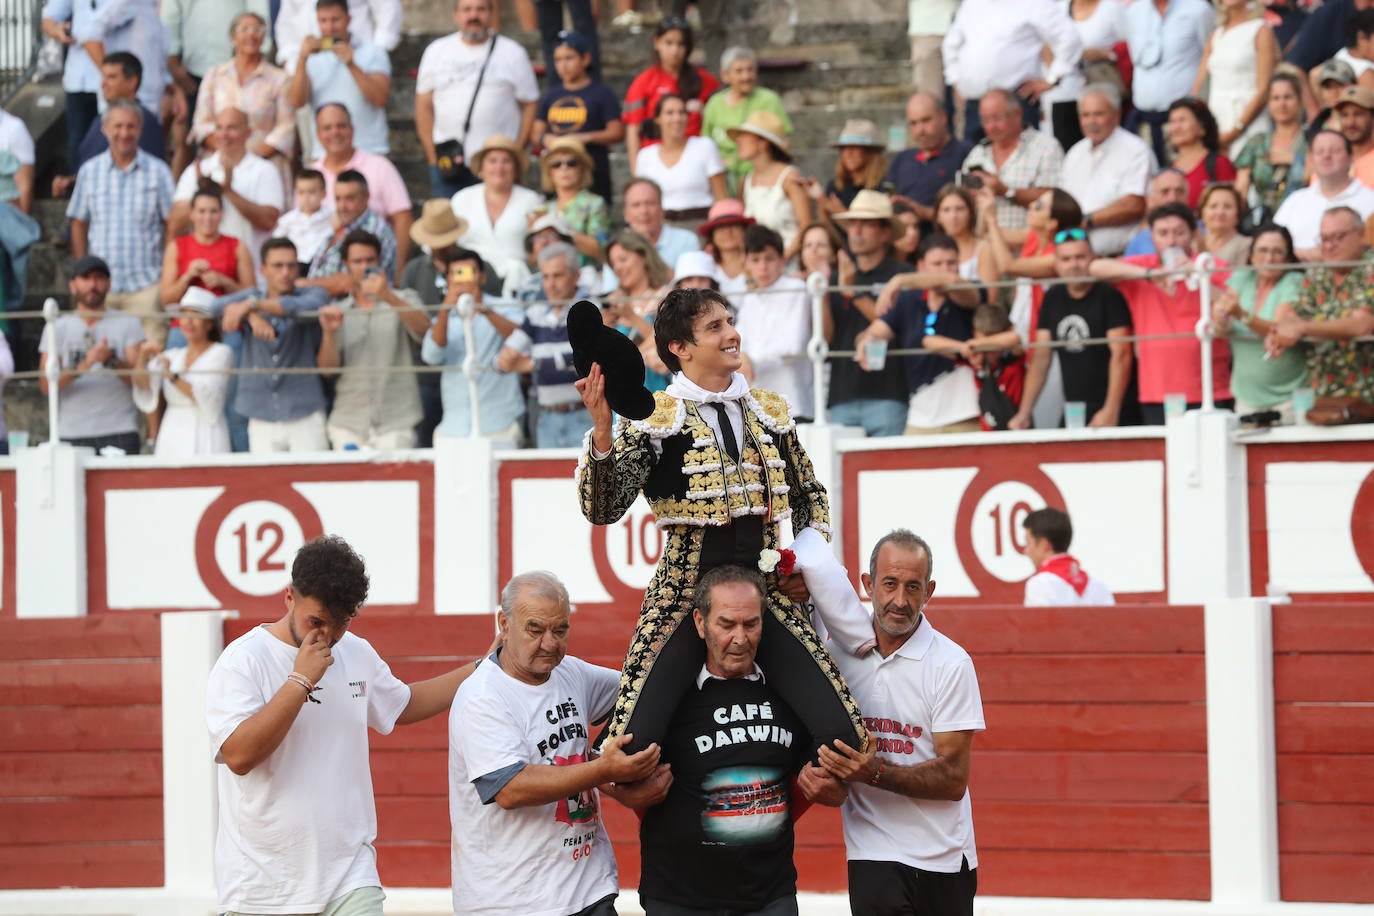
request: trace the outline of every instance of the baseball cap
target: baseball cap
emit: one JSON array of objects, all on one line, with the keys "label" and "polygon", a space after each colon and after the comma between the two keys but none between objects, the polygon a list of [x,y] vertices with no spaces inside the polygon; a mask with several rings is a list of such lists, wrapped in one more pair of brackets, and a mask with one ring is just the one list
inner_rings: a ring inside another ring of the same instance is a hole
[{"label": "baseball cap", "polygon": [[110,269],[104,260],[94,255],[87,255],[77,260],[73,266],[72,276],[76,277],[83,276],[94,271],[99,271],[110,277]]},{"label": "baseball cap", "polygon": [[563,30],[558,33],[556,46],[565,45],[582,55],[587,55],[592,53],[591,43],[586,37],[575,31]]},{"label": "baseball cap", "polygon": [[1352,104],[1370,111],[1374,111],[1374,91],[1360,85],[1351,85],[1342,90],[1333,107],[1338,109],[1343,105]]},{"label": "baseball cap", "polygon": [[1319,85],[1323,84],[1329,81],[1334,81],[1347,86],[1356,82],[1356,75],[1350,64],[1344,61],[1332,58],[1325,63],[1320,69],[1317,81]]}]

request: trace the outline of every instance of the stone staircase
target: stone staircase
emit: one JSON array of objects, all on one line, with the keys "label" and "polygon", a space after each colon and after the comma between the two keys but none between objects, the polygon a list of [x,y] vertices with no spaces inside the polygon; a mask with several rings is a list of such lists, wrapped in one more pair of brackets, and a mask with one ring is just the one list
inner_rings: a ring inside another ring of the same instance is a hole
[{"label": "stone staircase", "polygon": [[[910,73],[905,0],[848,0],[839,8],[830,0],[738,0],[727,5],[728,44],[753,47],[763,62],[759,83],[780,93],[796,127],[792,140],[795,163],[803,173],[824,181],[834,172],[834,151],[828,147],[844,119],[852,117],[869,117],[883,130],[903,123]],[[452,31],[452,0],[404,0],[406,33],[392,56],[393,82],[388,107],[392,160],[403,174],[416,207],[429,196],[428,169],[414,129],[414,76],[424,49],[432,40]],[[42,238],[31,251],[25,309],[39,309],[49,295],[66,305],[70,251],[54,243],[63,234],[66,201],[39,197],[34,214],[44,228]],[[635,34],[609,26],[615,4],[602,0],[601,44],[604,80],[623,98],[630,81],[649,61],[651,29]],[[35,442],[46,437],[46,404],[38,395],[36,382],[15,381],[5,387],[5,415],[12,429],[29,429]],[[19,370],[36,368],[40,322],[25,322],[21,333],[9,335]],[[538,67],[543,63],[538,34],[519,30],[512,0],[501,0],[503,32],[523,43]],[[611,152],[614,187],[621,187],[630,176],[624,152]],[[45,193],[52,170],[38,168],[37,193]],[[60,148],[61,139],[50,131],[38,148]],[[653,0],[638,0],[640,10],[651,9]],[[715,72],[719,61],[708,64],[698,56],[698,62]],[[52,86],[35,87],[50,94]]]}]

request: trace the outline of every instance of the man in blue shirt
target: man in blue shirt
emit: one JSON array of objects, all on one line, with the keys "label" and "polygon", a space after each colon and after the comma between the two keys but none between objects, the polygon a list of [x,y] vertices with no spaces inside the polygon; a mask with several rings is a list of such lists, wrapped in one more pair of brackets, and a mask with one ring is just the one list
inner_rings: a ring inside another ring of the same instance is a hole
[{"label": "man in blue shirt", "polygon": [[911,205],[921,223],[932,224],[935,218],[934,201],[940,189],[953,181],[973,144],[954,138],[949,133],[948,119],[942,102],[929,93],[919,92],[910,97],[906,110],[909,134],[913,147],[896,155],[890,164],[886,179],[894,190],[894,201]]},{"label": "man in blue shirt", "polygon": [[[289,102],[298,109],[308,105],[311,112],[330,102],[339,102],[349,110],[355,131],[354,142],[358,149],[383,155],[389,153],[389,135],[385,108],[390,88],[390,61],[386,52],[376,45],[352,38],[349,31],[350,19],[348,0],[322,0],[315,7],[321,37],[308,36],[304,39],[287,93]],[[310,159],[319,159],[325,151],[312,136]]]},{"label": "man in blue shirt", "polygon": [[215,300],[210,308],[228,336],[243,329],[237,363],[240,369],[271,371],[241,375],[229,401],[237,412],[248,418],[249,451],[254,453],[327,451],[325,397],[320,375],[313,373],[285,373],[286,369],[317,368],[321,339],[320,314],[329,311],[341,321],[343,312],[329,304],[328,294],[316,287],[297,287],[299,269],[295,245],[285,238],[271,238],[262,245],[262,273],[266,281],[265,291],[253,287]]},{"label": "man in blue shirt", "polygon": [[1307,17],[1285,59],[1306,72],[1314,70],[1333,57],[1345,46],[1347,20],[1354,12],[1374,8],[1374,0],[1326,0]]},{"label": "man in blue shirt", "polygon": [[[440,311],[423,342],[421,356],[427,365],[454,367],[442,373],[441,386],[444,416],[436,431],[445,436],[464,437],[471,435],[472,409],[470,372],[475,374],[478,397],[478,435],[517,444],[522,440],[522,425],[525,407],[518,374],[497,371],[497,357],[504,341],[524,319],[521,309],[509,306],[494,307],[483,300],[484,266],[479,255],[469,249],[455,248],[446,262],[447,290],[442,303],[447,307]],[[463,294],[472,295],[477,311],[473,323],[475,354],[470,368],[467,361],[466,332],[455,306]]]},{"label": "man in blue shirt", "polygon": [[[106,56],[100,67],[101,94],[107,105],[116,100],[128,100],[136,103],[143,76],[143,66],[136,56],[126,51],[118,51]],[[75,171],[110,147],[99,120],[94,120],[80,140],[77,155],[70,175],[54,175],[52,190],[54,197],[67,196],[76,180]],[[155,159],[165,160],[165,146],[160,123],[156,113],[140,105],[144,119],[137,146]]]}]

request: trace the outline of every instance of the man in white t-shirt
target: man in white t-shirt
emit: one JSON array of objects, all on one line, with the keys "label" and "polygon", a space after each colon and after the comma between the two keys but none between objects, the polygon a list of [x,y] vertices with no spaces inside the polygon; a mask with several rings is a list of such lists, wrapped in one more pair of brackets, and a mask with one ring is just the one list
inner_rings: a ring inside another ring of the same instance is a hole
[{"label": "man in white t-shirt", "polygon": [[1323,129],[1315,134],[1309,144],[1308,163],[1315,177],[1313,183],[1294,192],[1285,199],[1274,216],[1274,222],[1290,230],[1297,256],[1304,261],[1322,261],[1319,236],[1320,224],[1325,211],[1337,207],[1347,207],[1357,212],[1362,220],[1374,213],[1374,191],[1351,176],[1352,146],[1348,138],[1339,132]]},{"label": "man in white t-shirt", "polygon": [[873,615],[864,608],[827,542],[806,530],[791,544],[799,571],[830,637],[835,658],[864,713],[869,735],[867,754],[839,742],[820,749],[820,762],[831,774],[850,783],[841,815],[847,852],[850,906],[854,913],[917,913],[923,916],[972,916],[978,866],[968,785],[973,735],[985,727],[976,673],[968,653],[934,628],[922,612],[935,590],[930,545],[910,531],[898,528],[877,541],[861,581],[873,600]]},{"label": "man in white t-shirt", "polygon": [[279,172],[271,162],[249,151],[247,144],[250,131],[245,111],[237,108],[224,108],[215,115],[217,152],[186,169],[177,180],[169,222],[168,238],[172,238],[190,231],[191,201],[203,177],[221,185],[223,213],[220,229],[223,235],[237,238],[247,246],[256,267],[259,263],[261,245],[273,232],[284,208],[284,197]]},{"label": "man in white t-shirt", "polygon": [[218,821],[215,866],[219,911],[236,916],[255,914],[345,912],[352,916],[381,916],[383,895],[376,862],[376,815],[369,761],[368,727],[387,735],[396,724],[411,724],[447,710],[460,683],[476,669],[477,661],[411,686],[399,681],[369,643],[348,630],[367,596],[368,578],[363,560],[338,536],[312,540],[296,554],[284,598],[287,613],[277,621],[254,628],[228,646],[213,667],[208,684],[206,718],[218,767]]},{"label": "man in white t-shirt", "polygon": [[1026,582],[1024,604],[1028,606],[1106,606],[1115,604],[1114,596],[1101,581],[1088,575],[1075,558],[1068,553],[1073,534],[1071,521],[1067,513],[1055,508],[1043,508],[1027,514],[1021,524],[1026,534],[1026,554],[1037,570]]},{"label": "man in white t-shirt", "polygon": [[452,888],[455,912],[525,916],[614,916],[618,885],[615,859],[601,820],[598,787],[634,808],[661,802],[671,781],[667,767],[658,767],[660,752],[656,743],[629,757],[622,749],[632,736],[624,735],[606,740],[599,757],[592,750],[590,731],[612,710],[621,674],[567,655],[570,604],[565,586],[550,572],[531,572],[514,576],[502,591],[499,630],[502,646],[456,694],[449,721],[449,793],[452,834]]},{"label": "man in white t-shirt", "polygon": [[[437,146],[453,140],[460,142],[467,157],[479,150],[490,136],[501,135],[514,138],[520,149],[528,145],[539,97],[538,85],[527,53],[515,40],[496,34],[492,28],[492,0],[457,0],[453,17],[460,31],[433,41],[423,52],[416,77],[415,119],[417,132],[431,169],[434,196],[451,196],[466,185],[449,182],[439,174]],[[476,183],[475,175],[464,184]]]}]

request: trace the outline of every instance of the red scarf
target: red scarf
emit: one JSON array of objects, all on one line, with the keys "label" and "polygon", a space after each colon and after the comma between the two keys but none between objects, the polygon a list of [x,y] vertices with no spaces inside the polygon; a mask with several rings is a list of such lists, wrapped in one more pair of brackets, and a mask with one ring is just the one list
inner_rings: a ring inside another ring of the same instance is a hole
[{"label": "red scarf", "polygon": [[1081,568],[1077,560],[1068,553],[1053,555],[1042,564],[1036,572],[1052,574],[1062,579],[1074,589],[1077,595],[1082,596],[1089,582],[1089,577]]}]

